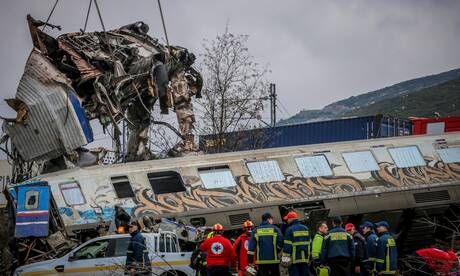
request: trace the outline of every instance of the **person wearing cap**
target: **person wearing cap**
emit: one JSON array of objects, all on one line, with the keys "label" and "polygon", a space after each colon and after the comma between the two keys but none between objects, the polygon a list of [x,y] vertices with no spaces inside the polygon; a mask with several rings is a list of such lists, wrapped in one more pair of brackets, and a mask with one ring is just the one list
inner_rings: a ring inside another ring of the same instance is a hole
[{"label": "person wearing cap", "polygon": [[223,237],[223,226],[217,223],[213,227],[213,231],[214,235],[210,238],[207,239],[201,244],[200,249],[201,251],[206,252],[206,262],[207,266],[206,275],[209,276],[231,276],[231,266],[235,263],[236,259],[231,242],[227,238]]},{"label": "person wearing cap", "polygon": [[[276,276],[280,275],[279,265],[280,261],[278,254],[283,249],[283,237],[279,228],[273,225],[273,216],[269,213],[262,214],[262,222],[256,230],[250,240],[247,255],[248,253],[248,262],[249,266],[253,266],[254,260],[258,268],[257,276]],[[256,253],[256,258],[253,257]]]},{"label": "person wearing cap", "polygon": [[346,232],[350,234],[353,238],[354,243],[355,247],[355,257],[352,266],[351,270],[351,274],[357,276],[363,276],[368,275],[366,269],[366,260],[368,259],[367,255],[366,244],[366,240],[356,229],[353,223],[346,223],[345,228]]},{"label": "person wearing cap", "polygon": [[248,257],[247,253],[249,245],[249,242],[252,235],[252,232],[254,228],[254,224],[249,220],[248,220],[243,223],[243,233],[238,237],[234,243],[233,248],[234,252],[237,257],[238,276],[244,276],[246,272],[246,269],[248,265]]},{"label": "person wearing cap", "polygon": [[149,275],[151,272],[151,265],[145,241],[145,239],[140,232],[140,224],[136,221],[132,221],[129,225],[128,231],[131,237],[127,250],[126,267],[129,275]]},{"label": "person wearing cap", "polygon": [[283,258],[289,258],[291,264],[289,268],[289,276],[308,276],[309,274],[310,248],[310,235],[309,230],[307,226],[301,224],[298,218],[298,214],[294,211],[290,211],[284,218],[285,221],[287,221],[289,226],[286,231],[284,238]]},{"label": "person wearing cap", "polygon": [[390,227],[387,221],[381,221],[376,223],[376,227],[379,237],[377,243],[376,256],[375,260],[376,264],[376,271],[378,275],[392,275],[396,274],[397,266],[397,249],[395,240],[389,232]]},{"label": "person wearing cap", "polygon": [[325,237],[323,242],[321,256],[321,260],[322,264],[327,264],[330,269],[330,276],[351,276],[351,265],[354,259],[355,255],[355,248],[354,244],[353,239],[350,234],[348,234],[342,226],[342,219],[339,217],[335,217],[332,222],[333,228],[329,232],[329,234]]},{"label": "person wearing cap", "polygon": [[360,228],[366,240],[366,251],[368,259],[365,262],[366,271],[367,275],[371,275],[372,272],[375,268],[375,260],[376,256],[377,242],[378,238],[373,229],[374,228],[374,224],[372,222],[366,221],[360,225]]}]

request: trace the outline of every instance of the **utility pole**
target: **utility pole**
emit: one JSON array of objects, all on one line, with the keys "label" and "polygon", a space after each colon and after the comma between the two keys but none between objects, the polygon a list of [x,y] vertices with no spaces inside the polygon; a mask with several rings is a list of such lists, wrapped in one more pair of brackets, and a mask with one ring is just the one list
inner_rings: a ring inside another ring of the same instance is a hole
[{"label": "utility pole", "polygon": [[271,117],[270,115],[271,121],[271,126],[274,127],[276,126],[276,99],[277,95],[276,92],[276,88],[275,83],[270,83],[270,91],[269,95],[270,99],[270,105]]}]

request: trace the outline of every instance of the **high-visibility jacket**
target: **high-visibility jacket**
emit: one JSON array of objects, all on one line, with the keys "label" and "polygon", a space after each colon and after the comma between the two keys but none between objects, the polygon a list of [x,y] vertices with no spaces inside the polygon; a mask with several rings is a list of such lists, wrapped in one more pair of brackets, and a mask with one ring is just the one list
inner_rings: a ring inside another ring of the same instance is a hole
[{"label": "high-visibility jacket", "polygon": [[281,262],[278,256],[278,252],[280,252],[283,246],[283,237],[279,228],[265,221],[260,224],[254,232],[250,240],[247,255],[248,253],[248,263],[250,264],[254,262],[254,253],[256,253],[256,264],[276,264]]},{"label": "high-visibility jacket", "polygon": [[383,232],[379,237],[377,242],[376,257],[375,261],[376,263],[376,269],[379,274],[385,274],[389,275],[396,274],[397,266],[397,250],[396,243],[393,237],[387,232]]},{"label": "high-visibility jacket", "polygon": [[374,267],[376,255],[377,246],[377,242],[378,238],[374,231],[370,231],[365,234],[364,235],[364,236],[366,240],[366,247],[368,259],[369,264],[368,267],[373,269]]},{"label": "high-visibility jacket", "polygon": [[314,236],[312,243],[311,258],[314,260],[320,259],[321,252],[322,248],[322,244],[324,239],[324,235],[318,231]]},{"label": "high-visibility jacket", "polygon": [[244,233],[239,236],[236,240],[233,246],[233,249],[237,257],[238,263],[238,270],[240,270],[245,271],[245,270],[248,265],[248,254],[247,254],[249,246],[250,239],[252,235],[251,231],[248,235],[248,233]]},{"label": "high-visibility jacket", "polygon": [[301,224],[299,220],[294,220],[291,224],[287,229],[284,238],[283,256],[287,256],[291,257],[291,261],[293,264],[302,263],[309,263],[310,257],[310,235],[309,230],[307,226]]},{"label": "high-visibility jacket", "polygon": [[322,247],[321,258],[322,263],[326,263],[328,259],[339,257],[349,258],[353,262],[355,255],[355,248],[352,236],[345,231],[342,227],[335,227],[330,230],[328,235],[324,239]]},{"label": "high-visibility jacket", "polygon": [[213,266],[229,266],[235,262],[236,260],[231,242],[226,238],[221,235],[217,234],[210,238],[205,240],[200,246],[200,250],[207,253],[206,258],[206,262],[208,267]]}]

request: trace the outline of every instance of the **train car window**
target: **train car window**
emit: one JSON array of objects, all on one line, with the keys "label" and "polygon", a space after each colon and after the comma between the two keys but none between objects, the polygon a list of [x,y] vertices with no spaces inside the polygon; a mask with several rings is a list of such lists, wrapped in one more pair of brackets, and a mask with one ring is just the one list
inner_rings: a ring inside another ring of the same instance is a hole
[{"label": "train car window", "polygon": [[122,199],[123,198],[131,198],[135,196],[132,188],[130,184],[129,180],[127,176],[118,176],[114,177],[111,177],[111,182],[118,198]]},{"label": "train car window", "polygon": [[425,166],[426,164],[425,160],[416,146],[404,146],[406,147],[388,148],[388,150],[395,164],[398,168],[403,168],[421,166]]},{"label": "train car window", "polygon": [[316,155],[312,156],[307,156],[294,158],[301,173],[305,177],[312,177],[329,176],[333,175],[332,171],[328,162],[324,155]]},{"label": "train car window", "polygon": [[182,178],[178,172],[172,171],[166,171],[162,172],[158,172],[148,173],[147,176],[153,190],[155,194],[163,194],[168,193],[181,192],[185,191],[185,187]]},{"label": "train car window", "polygon": [[236,186],[236,183],[231,171],[228,166],[219,166],[217,167],[199,168],[198,171],[203,184],[206,189],[210,189],[230,187]]},{"label": "train car window", "polygon": [[59,185],[61,192],[65,202],[68,206],[79,205],[85,204],[86,202],[81,190],[81,189],[78,183],[74,182],[69,182],[71,183],[63,183]]},{"label": "train car window", "polygon": [[39,191],[36,191],[32,190],[30,191],[26,191],[25,196],[25,206],[24,206],[26,210],[33,210],[38,208],[39,204]]},{"label": "train car window", "polygon": [[379,168],[378,164],[371,151],[358,151],[356,152],[351,152],[343,153],[342,155],[348,167],[352,173],[356,173],[365,172],[375,171],[379,170]]},{"label": "train car window", "polygon": [[443,162],[447,164],[448,163],[460,163],[460,147],[451,147],[453,148],[438,149],[437,151]]},{"label": "train car window", "polygon": [[278,181],[284,181],[285,179],[284,175],[279,166],[276,160],[269,160],[267,161],[249,162],[246,164],[250,172],[252,178],[255,183],[262,183]]}]

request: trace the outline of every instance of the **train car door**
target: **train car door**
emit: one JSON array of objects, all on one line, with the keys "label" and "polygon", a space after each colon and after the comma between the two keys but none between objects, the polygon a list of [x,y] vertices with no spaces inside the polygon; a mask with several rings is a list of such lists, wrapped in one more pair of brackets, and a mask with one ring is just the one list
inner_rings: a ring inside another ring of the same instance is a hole
[{"label": "train car door", "polygon": [[37,184],[38,185],[26,185],[17,187],[16,225],[15,232],[15,237],[19,238],[28,237],[44,237],[48,236],[49,226],[49,218],[50,196],[49,186]]}]

